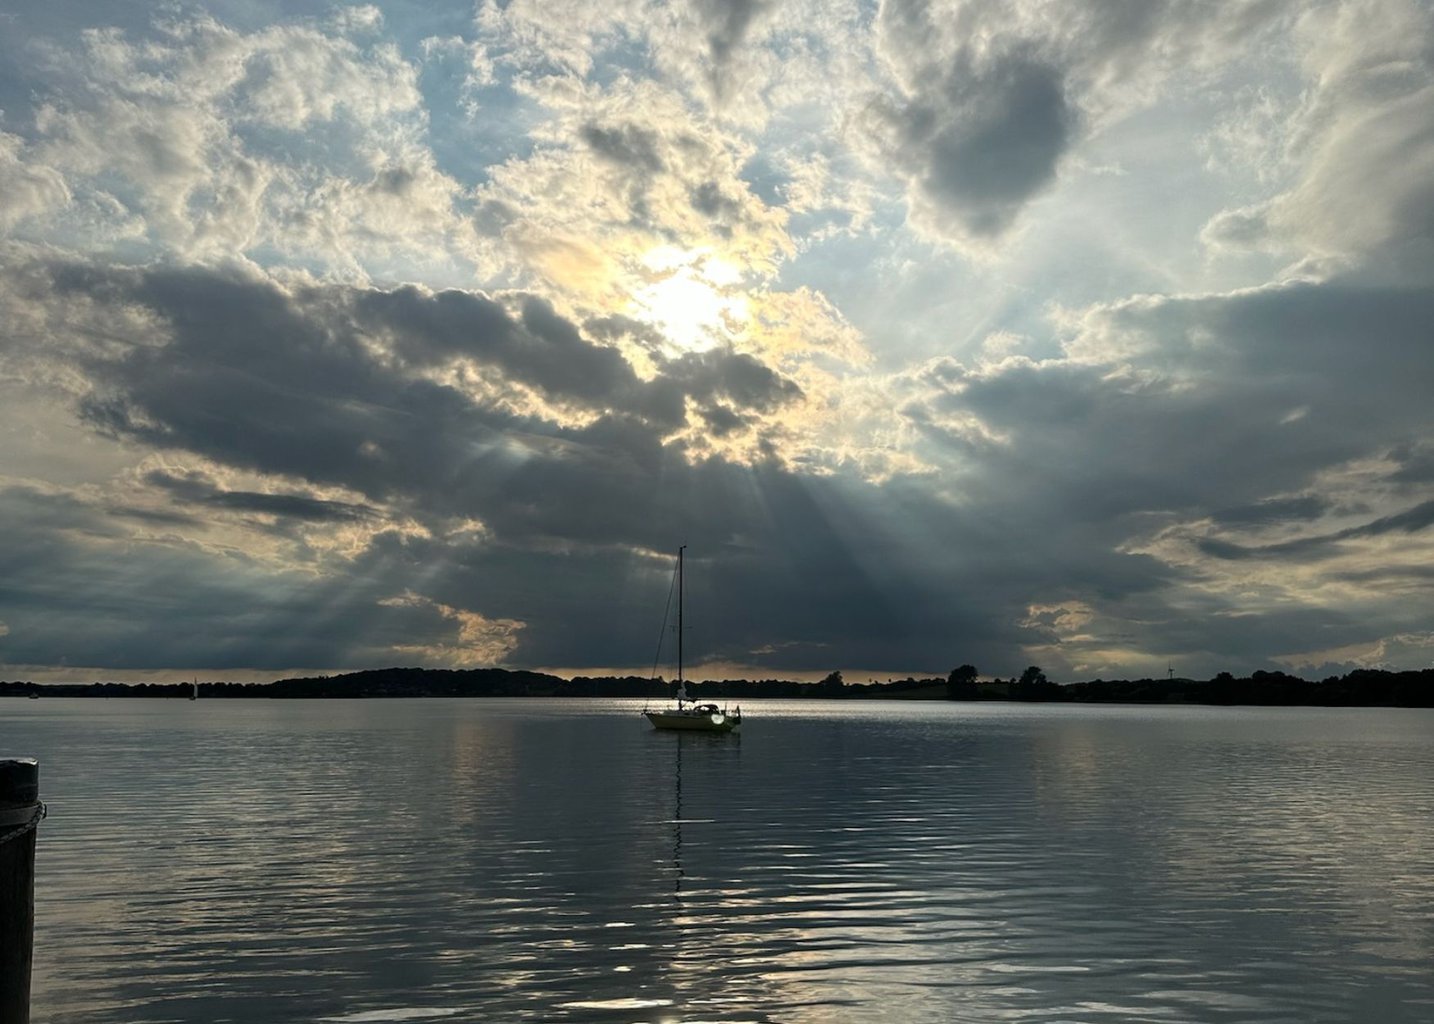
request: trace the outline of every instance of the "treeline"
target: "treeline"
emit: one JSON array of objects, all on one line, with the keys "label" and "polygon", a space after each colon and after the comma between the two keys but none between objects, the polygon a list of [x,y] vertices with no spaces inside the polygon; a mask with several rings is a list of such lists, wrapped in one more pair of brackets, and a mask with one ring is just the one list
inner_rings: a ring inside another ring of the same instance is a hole
[{"label": "treeline", "polygon": [[[1097,680],[1060,685],[1051,681],[1034,665],[1012,679],[982,678],[974,666],[964,664],[946,676],[848,684],[838,671],[815,683],[779,679],[687,681],[688,694],[697,699],[790,698],[885,698],[969,701],[1016,701],[1192,704],[1434,707],[1434,669],[1402,672],[1363,669],[1313,682],[1280,672],[1257,671],[1242,678],[1223,672],[1209,680],[1175,679]],[[326,676],[284,679],[269,683],[199,682],[198,695],[201,699],[229,698],[574,697],[640,697],[665,700],[673,695],[675,683],[632,676],[563,678],[545,673],[492,668],[461,670],[390,668]],[[192,683],[144,683],[38,684],[24,681],[0,682],[0,696],[188,698],[193,691]]]},{"label": "treeline", "polygon": [[[492,668],[459,670],[412,668],[387,668],[334,675],[283,679],[270,683],[198,682],[199,698],[308,698],[491,697],[638,697],[666,700],[674,694],[676,682],[632,676],[564,678],[547,673]],[[938,677],[846,686],[838,671],[817,684],[779,679],[686,681],[690,697],[708,699],[892,696],[940,697],[944,694],[945,681]],[[135,697],[189,697],[195,686],[189,682],[171,684],[100,682],[88,684],[42,684],[0,681],[0,696]]]},{"label": "treeline", "polygon": [[1101,680],[1072,684],[1062,688],[1070,701],[1146,703],[1193,703],[1218,705],[1434,707],[1434,668],[1414,671],[1359,670],[1313,682],[1280,672],[1257,671],[1241,679],[1224,672],[1205,682],[1181,679],[1121,681]]},{"label": "treeline", "polygon": [[1224,671],[1206,681],[1183,678],[1120,680],[1097,680],[1060,685],[1049,681],[1041,669],[1033,666],[1009,680],[981,680],[974,666],[966,665],[952,671],[946,680],[946,697],[950,700],[993,700],[1281,706],[1365,706],[1434,707],[1434,669],[1395,672],[1363,669],[1313,682],[1284,672],[1258,670],[1241,678]]},{"label": "treeline", "polygon": [[[24,681],[0,681],[0,697],[54,696],[59,697],[140,697],[163,698],[188,697],[193,690],[192,683],[148,683],[130,684],[115,682],[40,684]],[[224,696],[262,696],[257,689],[269,684],[244,684],[221,683],[205,685],[223,687],[227,690],[248,690],[248,693],[225,693]]]},{"label": "treeline", "polygon": [[[667,692],[661,683],[633,677],[603,679],[566,679],[546,673],[497,669],[448,670],[415,668],[388,668],[335,675],[283,679],[268,683],[197,682],[198,698],[386,698],[409,697],[511,697],[644,696],[649,690],[654,696]],[[103,682],[87,684],[42,684],[0,681],[0,696],[127,697],[189,697],[197,688],[190,682],[168,684]]]}]

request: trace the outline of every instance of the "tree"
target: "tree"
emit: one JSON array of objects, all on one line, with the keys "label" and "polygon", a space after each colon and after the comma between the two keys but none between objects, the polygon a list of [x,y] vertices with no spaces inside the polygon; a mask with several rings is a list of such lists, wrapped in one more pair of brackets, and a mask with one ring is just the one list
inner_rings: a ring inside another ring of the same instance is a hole
[{"label": "tree", "polygon": [[1029,666],[1011,686],[1011,694],[1014,698],[1024,700],[1058,699],[1063,695],[1060,687],[1050,682],[1041,668],[1037,666]]},{"label": "tree", "polygon": [[978,672],[976,668],[969,664],[964,664],[950,671],[947,681],[947,700],[968,700],[975,699],[978,694],[977,678]]},{"label": "tree", "polygon": [[1022,674],[1019,681],[1019,685],[1024,686],[1039,686],[1048,682],[1047,678],[1042,670],[1037,666],[1029,666]]},{"label": "tree", "polygon": [[818,685],[822,694],[827,695],[839,696],[842,692],[844,684],[844,680],[840,671],[833,671],[824,678]]}]

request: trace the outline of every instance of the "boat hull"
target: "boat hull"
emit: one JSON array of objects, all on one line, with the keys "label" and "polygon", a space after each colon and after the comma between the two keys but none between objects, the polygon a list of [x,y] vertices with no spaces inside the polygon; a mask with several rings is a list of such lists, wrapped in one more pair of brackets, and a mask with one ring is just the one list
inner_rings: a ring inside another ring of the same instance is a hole
[{"label": "boat hull", "polygon": [[695,731],[714,733],[730,733],[740,728],[740,718],[726,715],[696,714],[688,712],[664,711],[648,711],[643,714],[656,729],[668,730]]}]

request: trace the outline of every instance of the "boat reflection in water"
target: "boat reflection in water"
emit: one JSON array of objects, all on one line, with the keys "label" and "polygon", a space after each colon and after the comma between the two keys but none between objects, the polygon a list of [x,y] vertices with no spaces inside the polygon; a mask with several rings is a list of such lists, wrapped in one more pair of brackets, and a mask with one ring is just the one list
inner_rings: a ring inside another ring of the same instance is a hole
[{"label": "boat reflection in water", "polygon": [[679,547],[675,581],[677,597],[677,687],[674,707],[661,710],[644,709],[643,714],[656,729],[706,732],[713,733],[731,733],[741,728],[741,707],[729,710],[712,703],[698,703],[690,699],[686,690],[683,672],[683,625],[684,559],[685,545]]}]

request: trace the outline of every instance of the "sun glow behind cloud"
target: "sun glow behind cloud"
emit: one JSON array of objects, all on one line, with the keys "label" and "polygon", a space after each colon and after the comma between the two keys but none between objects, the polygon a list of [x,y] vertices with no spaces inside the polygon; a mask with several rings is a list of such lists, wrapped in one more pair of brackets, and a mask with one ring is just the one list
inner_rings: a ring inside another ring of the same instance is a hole
[{"label": "sun glow behind cloud", "polygon": [[747,299],[737,290],[741,282],[741,272],[734,264],[715,256],[664,246],[648,254],[644,261],[644,276],[651,280],[638,288],[629,303],[629,314],[656,325],[679,351],[704,351],[720,345],[745,324],[749,316]]}]

